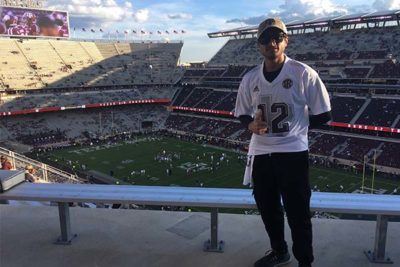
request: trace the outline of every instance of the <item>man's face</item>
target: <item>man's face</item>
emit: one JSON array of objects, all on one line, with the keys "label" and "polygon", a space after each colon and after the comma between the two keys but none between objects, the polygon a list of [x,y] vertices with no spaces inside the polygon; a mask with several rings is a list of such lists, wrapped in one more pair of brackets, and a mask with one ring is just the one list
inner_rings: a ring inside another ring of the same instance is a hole
[{"label": "man's face", "polygon": [[258,40],[258,47],[260,52],[264,57],[268,59],[273,60],[282,56],[288,44],[288,37],[280,30],[276,28],[270,28],[263,33]]},{"label": "man's face", "polygon": [[40,30],[41,35],[46,36],[58,36],[59,34],[58,27],[56,26],[44,26],[46,27],[41,27]]}]

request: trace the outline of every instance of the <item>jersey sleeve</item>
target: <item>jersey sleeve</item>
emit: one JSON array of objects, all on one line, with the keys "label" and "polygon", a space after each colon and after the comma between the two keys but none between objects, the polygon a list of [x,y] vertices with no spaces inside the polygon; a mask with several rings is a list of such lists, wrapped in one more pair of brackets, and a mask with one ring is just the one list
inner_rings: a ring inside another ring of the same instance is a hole
[{"label": "jersey sleeve", "polygon": [[306,71],[304,77],[303,76],[305,99],[306,97],[306,103],[310,110],[312,115],[316,115],[330,111],[331,111],[331,106],[328,92],[325,86],[322,81],[318,75],[314,70],[309,70],[311,71]]},{"label": "jersey sleeve", "polygon": [[243,78],[239,87],[236,100],[235,110],[234,114],[236,118],[242,115],[249,115],[251,116],[253,112],[251,94],[248,85],[245,78],[244,79]]}]

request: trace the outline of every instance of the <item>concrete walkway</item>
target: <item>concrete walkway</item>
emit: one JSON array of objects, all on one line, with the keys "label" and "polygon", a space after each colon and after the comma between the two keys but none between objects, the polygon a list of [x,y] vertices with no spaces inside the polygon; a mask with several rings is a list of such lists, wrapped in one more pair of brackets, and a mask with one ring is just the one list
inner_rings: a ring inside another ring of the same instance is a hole
[{"label": "concrete walkway", "polygon": [[[133,210],[90,209],[80,208],[71,208],[71,220],[73,232],[79,234],[70,247],[51,244],[59,235],[58,207],[45,207],[0,205],[0,267],[11,267],[37,266],[44,267],[96,267],[100,266],[159,267],[250,267],[270,247],[259,216],[249,215],[219,214],[219,238],[226,242],[225,253],[208,253],[202,251],[203,242],[210,238],[209,225],[209,214],[180,212]],[[320,267],[363,267],[400,266],[400,223],[389,222],[387,253],[394,261],[394,265],[371,264],[363,254],[363,249],[373,249],[376,222],[318,219],[313,219],[314,234],[315,262],[313,266]],[[286,226],[287,237],[290,242],[290,232]],[[295,259],[288,266],[297,266]]]}]

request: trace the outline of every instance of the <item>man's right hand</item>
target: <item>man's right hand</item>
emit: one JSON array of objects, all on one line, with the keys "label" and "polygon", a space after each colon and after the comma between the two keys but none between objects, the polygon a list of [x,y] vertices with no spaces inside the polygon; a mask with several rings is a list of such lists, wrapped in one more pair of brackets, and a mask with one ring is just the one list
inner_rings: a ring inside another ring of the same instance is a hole
[{"label": "man's right hand", "polygon": [[248,129],[253,133],[259,135],[260,135],[264,134],[268,132],[267,124],[262,118],[262,112],[259,108],[255,114],[255,117],[253,121],[248,125]]}]

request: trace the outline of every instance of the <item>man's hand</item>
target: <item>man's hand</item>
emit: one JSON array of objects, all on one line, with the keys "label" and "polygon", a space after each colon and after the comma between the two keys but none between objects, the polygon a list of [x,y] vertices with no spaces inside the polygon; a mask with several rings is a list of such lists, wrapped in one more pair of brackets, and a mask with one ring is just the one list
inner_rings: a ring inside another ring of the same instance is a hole
[{"label": "man's hand", "polygon": [[267,124],[262,118],[262,111],[259,109],[258,109],[255,115],[255,117],[253,121],[248,125],[248,129],[253,133],[259,135],[260,135],[264,134],[268,132]]}]

